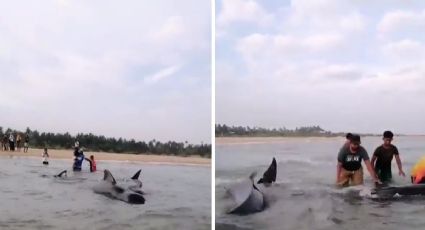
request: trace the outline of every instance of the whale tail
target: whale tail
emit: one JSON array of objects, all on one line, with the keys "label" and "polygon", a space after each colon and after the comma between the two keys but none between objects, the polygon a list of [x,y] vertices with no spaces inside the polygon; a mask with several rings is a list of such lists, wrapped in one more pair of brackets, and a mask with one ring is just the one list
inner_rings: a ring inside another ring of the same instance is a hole
[{"label": "whale tail", "polygon": [[270,184],[276,181],[277,167],[277,163],[275,158],[273,157],[272,163],[271,164],[268,169],[264,172],[263,177],[256,183],[258,184],[262,183],[266,183]]},{"label": "whale tail", "polygon": [[114,185],[116,185],[116,181],[109,170],[105,169],[104,172],[104,180],[110,182]]},{"label": "whale tail", "polygon": [[134,176],[130,178],[133,180],[138,180],[139,176],[140,176],[141,170],[138,170],[134,175]]}]

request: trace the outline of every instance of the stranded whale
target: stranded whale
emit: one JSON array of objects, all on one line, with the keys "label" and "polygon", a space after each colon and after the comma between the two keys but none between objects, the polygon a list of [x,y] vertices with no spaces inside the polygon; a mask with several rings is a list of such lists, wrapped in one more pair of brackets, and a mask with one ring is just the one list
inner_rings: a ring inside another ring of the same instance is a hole
[{"label": "stranded whale", "polygon": [[[145,203],[145,199],[142,194],[143,193],[137,192],[136,192],[130,189],[126,189],[122,187],[118,186],[116,181],[109,170],[104,170],[104,177],[102,182],[96,186],[94,188],[94,192],[100,194],[106,195],[106,196],[126,202],[132,204],[143,204]],[[140,172],[139,172],[135,174],[140,174]]]},{"label": "stranded whale", "polygon": [[[239,214],[244,215],[262,211],[267,207],[265,195],[254,183],[254,179],[257,173],[252,173],[249,177],[234,185],[227,189],[227,193],[231,196],[234,203],[234,207],[230,209],[229,213],[234,214]],[[273,158],[272,163],[264,173],[262,178],[256,183],[263,184],[267,187],[276,181],[277,165],[276,160],[277,159]]]}]

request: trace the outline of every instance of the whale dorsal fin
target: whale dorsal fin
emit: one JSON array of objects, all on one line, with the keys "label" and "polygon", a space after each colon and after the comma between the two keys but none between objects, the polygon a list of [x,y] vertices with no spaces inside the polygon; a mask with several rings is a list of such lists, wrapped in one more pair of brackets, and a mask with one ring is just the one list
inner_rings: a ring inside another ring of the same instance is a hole
[{"label": "whale dorsal fin", "polygon": [[63,174],[67,175],[67,170],[63,170],[63,171],[56,175],[54,176],[57,177],[62,177]]},{"label": "whale dorsal fin", "polygon": [[271,183],[276,181],[277,167],[277,163],[275,158],[273,157],[272,163],[271,164],[268,169],[264,172],[263,176],[257,183],[257,184],[264,183]]},{"label": "whale dorsal fin", "polygon": [[116,181],[109,170],[105,169],[104,172],[104,180],[110,182],[114,185],[116,184]]},{"label": "whale dorsal fin", "polygon": [[139,176],[140,176],[141,170],[138,170],[134,175],[134,176],[130,178],[133,180],[138,180]]}]

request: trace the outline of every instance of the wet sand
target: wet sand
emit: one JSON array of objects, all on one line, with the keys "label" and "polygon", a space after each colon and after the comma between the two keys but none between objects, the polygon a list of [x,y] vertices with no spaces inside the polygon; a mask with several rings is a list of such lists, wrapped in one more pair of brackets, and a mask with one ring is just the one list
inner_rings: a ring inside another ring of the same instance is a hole
[{"label": "wet sand", "polygon": [[[191,156],[185,157],[164,155],[134,154],[117,153],[95,152],[86,152],[83,154],[87,157],[94,155],[96,160],[121,161],[140,162],[158,164],[169,164],[186,165],[190,165],[211,166],[211,159],[207,158],[203,158],[199,156]],[[37,157],[41,158],[43,151],[42,149],[30,149],[25,154],[22,148],[21,151],[0,151],[0,156],[8,157],[12,156],[31,157]],[[62,150],[50,149],[48,152],[51,159],[73,159],[73,150]]]}]

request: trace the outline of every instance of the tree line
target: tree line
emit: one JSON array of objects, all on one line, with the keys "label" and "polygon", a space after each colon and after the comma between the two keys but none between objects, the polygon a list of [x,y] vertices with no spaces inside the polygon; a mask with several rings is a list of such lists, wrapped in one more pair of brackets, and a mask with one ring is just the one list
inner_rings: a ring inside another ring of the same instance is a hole
[{"label": "tree line", "polygon": [[228,126],[224,124],[215,124],[215,137],[229,137],[233,136],[240,137],[248,136],[255,137],[308,137],[312,136],[316,137],[327,137],[342,136],[346,134],[342,133],[332,133],[331,131],[327,131],[323,129],[319,126],[312,126],[298,127],[295,129],[288,129],[284,127],[278,128],[271,128],[271,129],[259,127],[239,126]]},{"label": "tree line", "polygon": [[0,138],[5,135],[9,136],[11,132],[14,135],[21,134],[22,137],[29,136],[29,146],[32,148],[42,148],[46,147],[52,149],[68,149],[73,148],[75,141],[78,140],[81,146],[87,151],[99,151],[115,153],[149,154],[185,156],[196,155],[203,157],[211,158],[211,144],[190,144],[187,142],[174,142],[176,141],[161,142],[154,139],[148,142],[141,141],[137,141],[133,139],[127,140],[128,139],[107,137],[100,135],[79,133],[76,135],[72,135],[68,132],[64,133],[59,133],[41,132],[27,128],[25,132],[8,128],[5,130],[0,126]]}]

